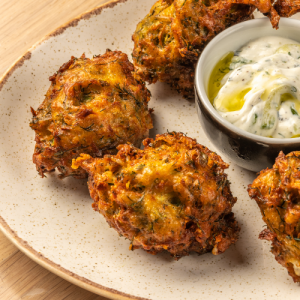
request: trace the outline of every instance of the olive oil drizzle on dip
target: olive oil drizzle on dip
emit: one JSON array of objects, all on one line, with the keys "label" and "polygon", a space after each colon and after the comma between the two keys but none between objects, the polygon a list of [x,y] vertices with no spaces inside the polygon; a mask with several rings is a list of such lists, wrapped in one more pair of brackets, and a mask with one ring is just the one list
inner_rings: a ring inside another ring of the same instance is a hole
[{"label": "olive oil drizzle on dip", "polygon": [[226,54],[217,64],[214,68],[210,77],[208,87],[208,97],[220,115],[231,123],[240,128],[247,131],[261,136],[277,138],[291,138],[300,136],[300,47],[299,42],[284,38],[272,36],[268,36],[252,41],[237,51]]}]

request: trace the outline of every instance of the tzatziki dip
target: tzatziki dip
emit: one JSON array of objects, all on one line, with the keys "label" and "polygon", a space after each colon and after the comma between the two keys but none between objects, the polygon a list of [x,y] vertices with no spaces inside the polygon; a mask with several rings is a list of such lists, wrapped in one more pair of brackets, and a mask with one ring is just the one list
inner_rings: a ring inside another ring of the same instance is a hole
[{"label": "tzatziki dip", "polygon": [[250,42],[237,51],[229,53],[222,58],[215,67],[210,77],[208,89],[208,95],[215,108],[222,117],[231,123],[240,128],[254,134],[266,137],[279,138],[291,138],[300,136],[300,43],[286,38],[272,36],[268,36]]}]

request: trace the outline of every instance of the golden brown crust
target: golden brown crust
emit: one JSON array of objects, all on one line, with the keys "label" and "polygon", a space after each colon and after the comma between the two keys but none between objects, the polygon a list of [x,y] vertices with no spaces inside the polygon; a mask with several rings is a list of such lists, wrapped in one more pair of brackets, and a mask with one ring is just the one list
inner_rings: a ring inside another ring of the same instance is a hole
[{"label": "golden brown crust", "polygon": [[249,196],[256,201],[259,206],[264,220],[269,228],[260,234],[260,238],[272,241],[272,252],[278,262],[288,269],[289,274],[292,276],[295,282],[300,282],[300,152],[295,152],[285,155],[281,152],[278,156],[272,169],[268,169],[261,171],[259,175],[248,188]]},{"label": "golden brown crust", "polygon": [[203,1],[187,0],[158,0],[151,9],[149,14],[138,24],[132,38],[134,42],[133,59],[138,75],[146,81],[150,83],[154,83],[158,80],[169,84],[187,98],[194,98],[194,70],[199,56],[210,40],[225,29],[233,25],[253,18],[253,12],[256,8],[261,12],[270,18],[273,27],[278,29],[278,24],[281,16],[289,17],[300,10],[300,1],[280,0],[273,6],[273,0],[207,0]]},{"label": "golden brown crust", "polygon": [[285,239],[281,242],[277,239],[277,235],[272,232],[268,229],[265,229],[260,233],[259,238],[263,240],[267,240],[272,242],[271,252],[273,253],[277,262],[287,269],[289,275],[293,278],[294,282],[300,282],[300,276],[296,275],[294,268],[294,264],[290,261],[294,262],[294,258],[300,253],[298,251],[296,252],[292,250],[297,250],[298,245],[294,243],[290,240],[289,239]]},{"label": "golden brown crust", "polygon": [[82,152],[87,153],[95,157],[108,153],[116,152],[116,146],[128,142],[139,145],[144,138],[148,136],[149,129],[153,127],[147,104],[151,97],[143,82],[137,81],[133,76],[134,67],[128,60],[127,55],[119,51],[113,51],[107,50],[105,54],[88,59],[83,55],[80,59],[73,57],[68,62],[61,66],[57,73],[50,77],[51,84],[44,101],[36,111],[32,109],[33,118],[30,125],[36,134],[36,145],[33,160],[41,177],[45,172],[50,172],[56,168],[61,172],[60,177],[73,176],[77,178],[86,177],[86,172],[81,168],[75,171],[71,167],[72,159],[77,157]]},{"label": "golden brown crust", "polygon": [[275,10],[276,10],[281,17],[289,17],[295,14],[300,11],[300,1],[298,0],[278,0],[274,5]]},{"label": "golden brown crust", "polygon": [[195,66],[200,54],[209,41],[220,32],[233,25],[253,18],[252,12],[257,8],[263,13],[269,16],[274,27],[277,27],[279,19],[277,12],[273,9],[271,0],[228,0],[224,1],[212,0],[201,1],[189,0],[160,0],[155,3],[150,12],[137,26],[135,33],[133,35],[134,46],[133,55],[133,60],[139,76],[150,83],[155,83],[157,80],[168,83],[188,98],[194,97],[193,87],[194,81],[194,72]]},{"label": "golden brown crust", "polygon": [[200,254],[211,251],[215,255],[222,253],[233,243],[237,240],[240,229],[231,210],[236,200],[231,193],[227,175],[223,172],[228,166],[220,157],[192,139],[187,137],[180,133],[157,135],[156,140],[146,139],[143,143],[145,147],[142,151],[131,145],[124,145],[118,146],[118,153],[114,156],[107,155],[102,158],[93,158],[85,154],[73,161],[73,168],[83,167],[89,174],[89,188],[91,196],[94,200],[93,208],[103,214],[110,226],[116,229],[122,235],[131,240],[131,250],[141,248],[152,254],[167,250],[176,260],[194,251]]}]

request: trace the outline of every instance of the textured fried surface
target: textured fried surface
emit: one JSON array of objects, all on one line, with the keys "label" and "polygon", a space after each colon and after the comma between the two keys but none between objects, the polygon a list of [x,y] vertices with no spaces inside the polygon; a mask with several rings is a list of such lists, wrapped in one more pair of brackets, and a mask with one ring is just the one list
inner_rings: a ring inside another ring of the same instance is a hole
[{"label": "textured fried surface", "polygon": [[[252,12],[257,8],[261,12],[269,16],[273,27],[278,28],[279,15],[272,5],[273,0],[207,0],[203,1],[193,0],[160,0],[155,3],[150,12],[137,26],[135,33],[133,35],[134,46],[133,55],[133,60],[139,76],[150,83],[154,83],[158,80],[169,84],[180,92],[187,98],[193,98],[194,70],[200,54],[204,48],[212,38],[222,31],[231,26],[240,22],[253,18]],[[296,4],[292,4],[289,9],[287,3],[292,1],[279,1],[276,7],[283,15],[289,16],[297,12]]]},{"label": "textured fried surface", "polygon": [[275,3],[274,7],[275,9],[281,17],[289,17],[300,11],[300,1],[298,0],[279,0]]},{"label": "textured fried surface", "polygon": [[272,252],[278,262],[288,269],[289,274],[292,276],[295,282],[300,282],[300,152],[292,152],[286,156],[281,152],[277,158],[275,163],[272,169],[267,169],[260,172],[260,174],[249,187],[248,191],[251,198],[255,199],[261,210],[263,218],[269,228],[260,234],[260,238],[272,241]]},{"label": "textured fried surface", "polygon": [[56,74],[50,77],[51,85],[42,104],[35,112],[32,108],[33,118],[30,125],[36,134],[36,144],[33,159],[38,171],[42,176],[56,168],[61,172],[60,176],[64,177],[72,175],[77,178],[82,178],[87,176],[86,172],[80,168],[76,171],[71,168],[72,159],[77,157],[82,152],[87,153],[95,157],[115,151],[117,145],[129,142],[139,146],[142,140],[147,137],[149,131],[152,127],[152,122],[147,105],[151,95],[143,83],[133,78],[133,66],[128,60],[127,55],[121,52],[107,50],[105,54],[88,59],[83,55],[80,59],[72,57],[70,61],[63,65]]},{"label": "textured fried surface", "polygon": [[149,139],[144,140],[144,150],[137,149],[131,145],[122,145],[118,147],[119,152],[114,156],[107,155],[100,159],[94,159],[87,155],[83,154],[72,163],[74,168],[81,167],[89,173],[89,188],[91,196],[94,200],[93,208],[104,215],[109,225],[131,241],[130,250],[142,248],[153,255],[166,249],[176,260],[194,251],[200,254],[211,251],[215,255],[222,253],[233,243],[237,240],[240,229],[231,210],[236,200],[231,193],[227,176],[223,171],[229,166],[216,154],[180,133],[171,133],[157,136],[155,140]]}]

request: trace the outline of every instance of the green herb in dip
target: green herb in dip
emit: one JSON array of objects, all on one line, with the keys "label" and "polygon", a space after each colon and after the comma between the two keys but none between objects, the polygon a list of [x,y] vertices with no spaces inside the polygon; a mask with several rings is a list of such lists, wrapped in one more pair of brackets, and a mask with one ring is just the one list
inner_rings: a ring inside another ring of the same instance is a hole
[{"label": "green herb in dip", "polygon": [[221,116],[236,126],[251,133],[267,137],[282,138],[300,137],[300,45],[298,42],[284,38],[272,36],[268,36],[252,41],[234,53],[229,53],[222,58],[215,67],[210,77],[208,89],[208,95],[215,108]]}]

